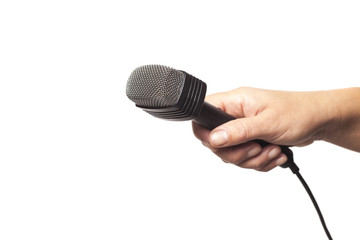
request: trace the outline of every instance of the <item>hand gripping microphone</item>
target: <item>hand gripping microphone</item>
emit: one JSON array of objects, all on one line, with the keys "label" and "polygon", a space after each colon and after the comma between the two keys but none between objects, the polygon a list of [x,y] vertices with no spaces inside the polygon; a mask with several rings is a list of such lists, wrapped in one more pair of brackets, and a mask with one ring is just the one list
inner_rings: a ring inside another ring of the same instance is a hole
[{"label": "hand gripping microphone", "polygon": [[[234,117],[204,101],[206,93],[206,83],[191,75],[183,71],[176,70],[172,68],[160,65],[147,65],[136,68],[131,74],[127,82],[126,93],[129,99],[135,102],[136,106],[156,117],[169,120],[183,121],[184,120],[192,120],[197,123],[210,130],[214,129],[218,126],[235,119]],[[289,167],[294,171],[298,171],[297,167],[294,163],[292,151],[286,146],[280,146],[282,151],[287,157],[287,162],[280,166],[284,168]],[[263,147],[270,144],[262,140],[253,140]]]},{"label": "hand gripping microphone", "polygon": [[[137,106],[153,116],[164,119],[177,121],[192,120],[206,128],[211,130],[222,124],[235,119],[234,117],[204,101],[206,92],[206,84],[202,81],[191,75],[183,71],[176,70],[172,68],[160,65],[146,65],[137,68],[132,72],[128,80],[126,88],[126,93],[129,99],[133,101]],[[286,146],[280,146],[282,151],[287,157],[288,161],[280,166],[284,168],[289,167],[292,171],[300,180],[310,197],[315,207],[328,239],[332,240],[319,207],[310,189],[300,173],[298,168],[293,159],[293,152]],[[270,144],[262,140],[253,140],[263,147]]]}]

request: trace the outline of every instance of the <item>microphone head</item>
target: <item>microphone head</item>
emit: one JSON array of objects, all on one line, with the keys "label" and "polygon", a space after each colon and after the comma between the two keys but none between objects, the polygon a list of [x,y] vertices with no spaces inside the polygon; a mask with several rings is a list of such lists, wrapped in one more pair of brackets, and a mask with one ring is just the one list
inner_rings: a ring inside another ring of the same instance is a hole
[{"label": "microphone head", "polygon": [[196,118],[199,114],[205,98],[206,90],[206,84],[200,80],[183,71],[176,70],[167,66],[157,65],[146,65],[137,68],[132,72],[127,82],[126,91],[128,98],[134,102],[136,106],[156,117],[171,120],[188,120]]},{"label": "microphone head", "polygon": [[169,67],[158,65],[148,65],[136,68],[131,74],[127,83],[126,93],[129,99],[130,99],[138,105],[143,107],[158,108],[167,107],[176,104],[181,94],[181,93],[185,78],[185,74]]}]

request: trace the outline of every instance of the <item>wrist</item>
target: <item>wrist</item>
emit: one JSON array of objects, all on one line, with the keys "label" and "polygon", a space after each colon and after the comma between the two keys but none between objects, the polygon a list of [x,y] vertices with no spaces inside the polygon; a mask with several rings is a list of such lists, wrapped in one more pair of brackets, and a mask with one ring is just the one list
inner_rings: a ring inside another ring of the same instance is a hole
[{"label": "wrist", "polygon": [[341,109],[339,103],[337,99],[337,95],[336,90],[330,90],[328,91],[323,91],[324,103],[325,104],[321,107],[323,108],[319,110],[319,112],[323,112],[323,125],[321,128],[321,140],[332,142],[332,140],[330,139],[336,138],[337,133],[339,128],[341,124],[341,120],[342,116]]},{"label": "wrist", "polygon": [[[360,107],[360,88],[349,88],[347,89],[342,89],[327,91],[329,100],[329,107],[327,111],[327,118],[326,123],[323,134],[323,140],[350,149],[354,150],[359,151],[359,146],[358,142],[359,137],[360,133]],[[355,138],[357,141],[354,141]]]}]

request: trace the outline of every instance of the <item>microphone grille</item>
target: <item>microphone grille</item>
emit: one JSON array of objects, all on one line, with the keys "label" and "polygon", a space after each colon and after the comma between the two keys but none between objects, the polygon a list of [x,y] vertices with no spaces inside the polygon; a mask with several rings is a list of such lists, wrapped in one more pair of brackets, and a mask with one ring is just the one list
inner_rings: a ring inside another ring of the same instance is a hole
[{"label": "microphone grille", "polygon": [[176,104],[181,94],[185,79],[185,74],[179,71],[169,67],[160,65],[146,65],[137,68],[132,72],[128,80],[126,88],[126,93],[129,99],[133,101],[137,105],[141,107],[154,108],[159,108],[168,107]]}]

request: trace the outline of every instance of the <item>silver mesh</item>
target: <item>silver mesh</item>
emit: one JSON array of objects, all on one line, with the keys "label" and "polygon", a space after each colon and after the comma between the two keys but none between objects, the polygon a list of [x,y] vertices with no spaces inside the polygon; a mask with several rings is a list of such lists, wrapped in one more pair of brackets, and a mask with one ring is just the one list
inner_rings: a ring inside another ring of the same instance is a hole
[{"label": "silver mesh", "polygon": [[140,107],[157,108],[169,107],[176,104],[181,94],[181,93],[185,79],[185,75],[183,73],[172,68],[160,65],[147,65],[136,68],[131,74],[128,80],[126,88],[126,93],[129,99],[131,100]]}]

